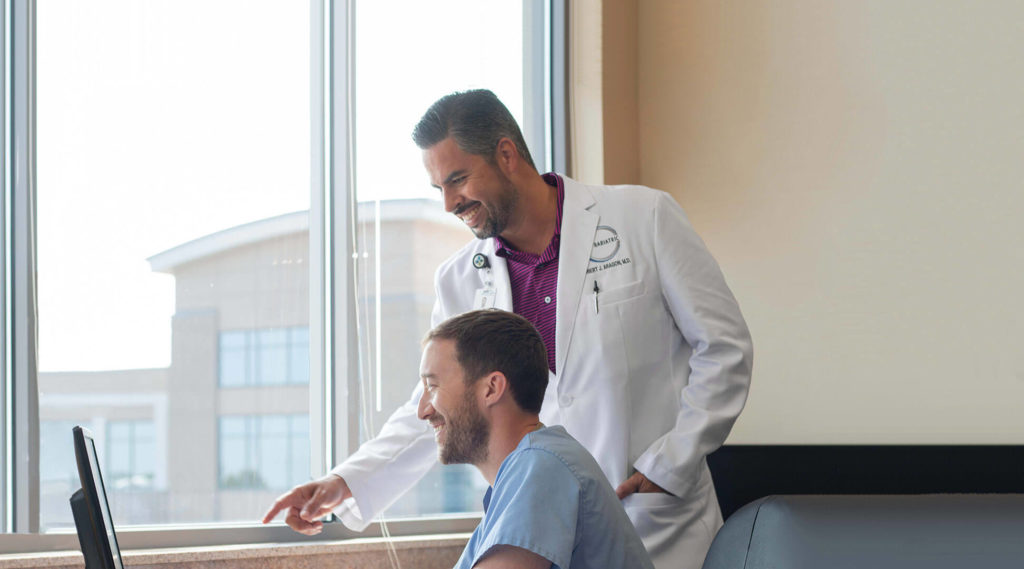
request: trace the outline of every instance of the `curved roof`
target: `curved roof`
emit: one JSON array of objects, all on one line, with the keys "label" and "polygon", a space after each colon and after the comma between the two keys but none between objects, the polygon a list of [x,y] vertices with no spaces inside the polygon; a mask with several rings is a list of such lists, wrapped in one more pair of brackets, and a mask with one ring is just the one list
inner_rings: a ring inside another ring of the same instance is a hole
[{"label": "curved roof", "polygon": [[[152,270],[156,272],[171,273],[180,265],[228,250],[266,240],[309,230],[309,220],[308,209],[259,220],[229,228],[200,237],[147,258]],[[374,218],[376,207],[380,203],[380,220],[386,221],[424,220],[446,225],[463,226],[454,216],[445,213],[437,200],[420,198],[410,199],[383,200],[379,202],[359,202],[358,218],[366,220]]]}]

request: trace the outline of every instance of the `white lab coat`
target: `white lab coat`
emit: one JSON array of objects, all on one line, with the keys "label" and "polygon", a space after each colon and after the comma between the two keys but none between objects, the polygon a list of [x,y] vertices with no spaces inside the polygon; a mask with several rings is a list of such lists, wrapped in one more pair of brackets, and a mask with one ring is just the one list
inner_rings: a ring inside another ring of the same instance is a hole
[{"label": "white lab coat", "polygon": [[[551,374],[541,414],[544,424],[561,424],[593,454],[614,488],[637,470],[672,494],[637,494],[626,498],[623,503],[659,569],[700,568],[712,538],[722,522],[705,457],[723,443],[746,400],[752,364],[752,347],[747,327],[717,264],[669,194],[639,186],[588,186],[563,177],[565,187],[558,270],[555,374]],[[437,459],[432,430],[415,416],[421,387],[417,386],[410,400],[392,415],[378,435],[332,471],[344,477],[355,496],[337,512],[347,526],[360,530],[426,473]],[[474,240],[440,266],[435,276],[436,302],[431,323],[470,310],[486,278],[492,278],[496,308],[513,309],[507,265],[495,252],[493,239]],[[474,268],[472,259],[479,252],[488,258],[492,273]],[[595,304],[594,281],[599,287]]]}]

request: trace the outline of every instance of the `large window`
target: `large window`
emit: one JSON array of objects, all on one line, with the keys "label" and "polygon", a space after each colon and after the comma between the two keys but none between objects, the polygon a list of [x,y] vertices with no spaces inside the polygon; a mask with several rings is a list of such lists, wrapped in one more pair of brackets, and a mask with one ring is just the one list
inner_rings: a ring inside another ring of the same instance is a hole
[{"label": "large window", "polygon": [[[392,3],[369,1],[357,2],[355,16],[359,25],[355,45],[356,160],[355,195],[363,206],[356,212],[363,261],[357,267],[362,277],[356,282],[359,321],[365,323],[363,345],[367,365],[362,367],[361,392],[370,396],[361,424],[360,441],[373,436],[393,410],[407,399],[419,376],[420,340],[428,328],[434,300],[432,273],[441,262],[474,237],[461,221],[445,212],[423,169],[421,151],[411,141],[411,129],[434,100],[457,89],[490,88],[524,125],[524,6],[520,1],[487,2],[460,0],[448,3],[444,12],[431,2],[404,2],[402,22],[396,22]],[[486,483],[472,466],[436,466],[414,490],[389,509],[388,515],[405,517],[423,514],[481,510],[481,499]],[[415,37],[416,50],[395,37]],[[459,30],[455,33],[434,33],[438,30]],[[390,30],[390,33],[374,33],[370,30]]]},{"label": "large window", "polygon": [[[550,163],[550,68],[544,55],[553,16],[547,2],[455,0],[424,2],[223,0],[136,1],[8,0],[17,15],[28,9],[35,17],[5,19],[4,86],[31,84],[27,90],[5,89],[4,124],[5,333],[0,510],[2,532],[45,532],[73,526],[67,499],[77,485],[70,428],[83,424],[95,433],[117,525],[255,522],[278,493],[323,472],[376,432],[418,383],[419,340],[430,325],[434,267],[473,236],[440,205],[409,134],[428,104],[448,92],[477,87],[492,88],[521,122],[538,165]],[[394,519],[479,512],[485,483],[472,468],[439,466],[387,513]],[[34,167],[34,177],[18,176],[21,163]],[[32,25],[34,43],[21,37]]]},{"label": "large window", "polygon": [[[101,456],[110,490],[132,489],[113,506],[123,524],[153,522],[146,512],[159,494],[171,503],[160,523],[254,520],[263,506],[257,496],[248,510],[224,507],[218,480],[218,419],[226,414],[257,413],[286,406],[308,413],[309,250],[308,216],[311,192],[311,20],[309,4],[243,0],[166,2],[43,0],[37,1],[37,149],[38,385],[40,412],[55,418],[98,417],[107,420]],[[142,455],[131,440],[161,438],[167,485],[152,485],[155,443]],[[296,386],[282,393],[257,390],[235,398],[220,387]],[[311,476],[308,450],[289,469],[293,483]],[[41,528],[71,524],[69,509],[40,517]],[[139,397],[163,397],[159,404],[145,403]],[[45,459],[71,461],[71,455]]]}]

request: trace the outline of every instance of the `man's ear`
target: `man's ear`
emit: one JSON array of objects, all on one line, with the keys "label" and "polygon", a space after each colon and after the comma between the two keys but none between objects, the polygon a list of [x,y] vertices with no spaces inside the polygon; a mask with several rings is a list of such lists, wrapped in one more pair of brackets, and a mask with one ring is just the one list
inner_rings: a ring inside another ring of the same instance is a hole
[{"label": "man's ear", "polygon": [[507,178],[518,169],[522,161],[514,142],[509,137],[504,137],[498,141],[494,157],[499,168]]},{"label": "man's ear", "polygon": [[498,371],[494,371],[487,375],[483,380],[484,387],[482,388],[483,402],[485,406],[492,406],[500,402],[508,393],[510,396],[508,381],[507,377],[503,373]]}]

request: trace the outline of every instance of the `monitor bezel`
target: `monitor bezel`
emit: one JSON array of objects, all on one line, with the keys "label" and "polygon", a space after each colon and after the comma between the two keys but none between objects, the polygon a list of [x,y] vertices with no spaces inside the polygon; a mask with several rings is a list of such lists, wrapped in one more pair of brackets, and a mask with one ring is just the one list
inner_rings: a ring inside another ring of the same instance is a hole
[{"label": "monitor bezel", "polygon": [[[119,547],[111,513],[107,499],[94,438],[89,430],[80,426],[74,426],[73,433],[75,454],[83,495],[88,512],[93,536],[106,569],[123,569]],[[90,459],[90,449],[95,459],[95,470]]]}]

